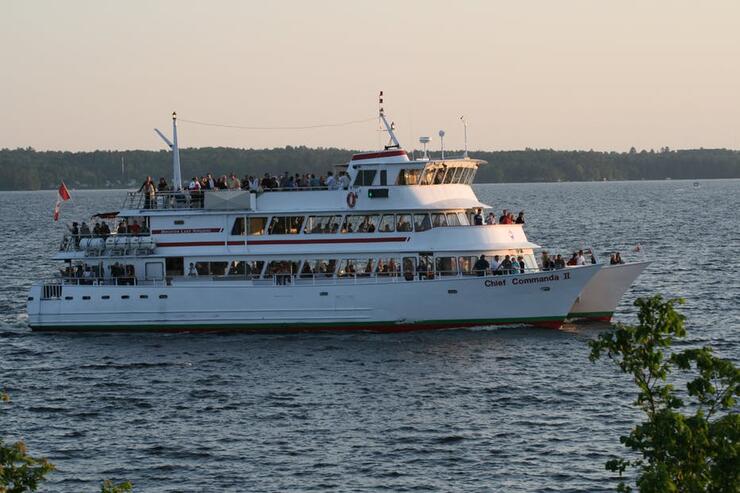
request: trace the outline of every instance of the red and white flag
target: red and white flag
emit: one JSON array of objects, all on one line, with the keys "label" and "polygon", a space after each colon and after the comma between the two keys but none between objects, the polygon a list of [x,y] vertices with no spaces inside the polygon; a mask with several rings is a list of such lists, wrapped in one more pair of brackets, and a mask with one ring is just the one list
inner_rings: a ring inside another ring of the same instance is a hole
[{"label": "red and white flag", "polygon": [[71,196],[68,189],[63,181],[62,182],[58,189],[58,197],[55,204],[53,217],[55,222],[59,220],[61,203],[64,201],[70,200]]},{"label": "red and white flag", "polygon": [[66,201],[70,199],[72,197],[71,196],[63,180],[58,190],[59,197],[62,201]]}]

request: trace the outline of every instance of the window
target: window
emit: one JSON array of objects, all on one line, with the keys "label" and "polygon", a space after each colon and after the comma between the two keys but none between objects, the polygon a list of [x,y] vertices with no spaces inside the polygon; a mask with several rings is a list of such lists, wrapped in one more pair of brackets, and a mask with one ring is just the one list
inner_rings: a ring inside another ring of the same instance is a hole
[{"label": "window", "polygon": [[[242,278],[249,278],[258,277],[261,273],[264,261],[232,260],[234,261],[227,263],[226,276],[234,276]],[[211,266],[212,270],[215,267]]]},{"label": "window", "polygon": [[380,173],[380,186],[386,186],[387,184],[387,170],[381,170]]},{"label": "window", "polygon": [[90,300],[90,296],[82,296],[82,299],[85,300]]},{"label": "window", "polygon": [[414,228],[416,232],[420,232],[425,231],[431,229],[431,224],[429,214],[424,213],[422,214],[414,214]]},{"label": "window", "polygon": [[267,221],[267,217],[248,217],[247,219],[249,223],[248,235],[252,236],[263,235],[265,234],[265,229]]},{"label": "window", "polygon": [[416,185],[420,182],[422,174],[422,169],[401,169],[397,178],[396,185]]},{"label": "window", "polygon": [[159,297],[159,299],[167,299],[168,296],[164,294],[160,294]]},{"label": "window", "polygon": [[139,298],[142,299],[148,299],[148,295],[140,295]]},{"label": "window", "polygon": [[395,218],[394,214],[384,214],[380,222],[378,230],[383,233],[391,232],[395,232]]},{"label": "window", "polygon": [[404,257],[402,260],[403,275],[406,280],[413,280],[415,276],[416,270],[416,257]]},{"label": "window", "polygon": [[379,217],[379,215],[347,215],[341,229],[341,233],[372,233],[376,231]]},{"label": "window", "polygon": [[159,280],[163,279],[163,266],[161,262],[146,262],[145,267],[145,271],[146,279],[151,280]]},{"label": "window", "polygon": [[229,262],[210,262],[210,271],[212,275],[222,276],[226,274],[226,270]]},{"label": "window", "polygon": [[433,227],[437,228],[438,227],[444,227],[448,226],[447,218],[445,214],[443,213],[432,213],[432,223]]},{"label": "window", "polygon": [[450,276],[457,275],[457,261],[456,257],[436,257],[436,270],[438,275],[445,276]]},{"label": "window", "polygon": [[128,299],[131,297],[128,295],[123,295],[122,294],[121,299]]},{"label": "window", "polygon": [[300,273],[300,277],[309,278],[313,276],[317,278],[332,277],[336,268],[337,261],[333,259],[308,259],[303,262]]},{"label": "window", "polygon": [[422,185],[428,185],[433,183],[436,172],[436,168],[426,168],[423,172],[420,183]]},{"label": "window", "polygon": [[460,272],[464,275],[474,275],[473,267],[478,257],[472,256],[461,256],[457,258]]},{"label": "window", "polygon": [[448,184],[455,183],[453,180],[457,171],[460,168],[454,167],[450,167],[452,168],[448,168],[446,173],[444,177],[443,183]]},{"label": "window", "polygon": [[166,272],[167,277],[175,276],[182,276],[184,273],[184,262],[183,257],[167,257],[165,260]]},{"label": "window", "polygon": [[246,222],[244,217],[237,217],[234,222],[234,224],[231,231],[231,235],[245,235],[246,231],[245,224]]},{"label": "window", "polygon": [[372,258],[362,258],[358,259],[347,259],[341,260],[337,275],[340,277],[365,277],[369,276],[373,273],[374,261]]},{"label": "window", "polygon": [[298,273],[298,262],[285,260],[273,260],[268,263],[267,268],[264,274],[264,278],[268,279],[277,276],[291,276]]},{"label": "window", "polygon": [[269,234],[298,234],[300,231],[304,220],[304,216],[273,216],[269,229]]},{"label": "window", "polygon": [[378,259],[375,270],[378,276],[398,276],[400,273],[400,263],[399,259],[390,257],[392,258],[382,258]]},{"label": "window", "polygon": [[307,218],[303,233],[306,234],[329,234],[338,232],[342,217],[341,215],[330,215],[328,216],[310,216]]},{"label": "window", "polygon": [[412,231],[411,214],[397,214],[396,217],[396,230],[399,232],[408,232]]},{"label": "window", "polygon": [[460,221],[458,216],[457,213],[446,213],[447,225],[450,226],[461,226]]},{"label": "window", "polygon": [[460,225],[467,226],[471,224],[469,220],[469,217],[463,212],[458,212],[457,214]]},{"label": "window", "polygon": [[108,295],[104,295],[100,297],[102,298],[100,299],[106,300],[110,299],[110,296]]},{"label": "window", "polygon": [[357,174],[354,183],[354,187],[361,186],[369,186],[373,184],[374,179],[377,172],[376,170],[360,170]]}]

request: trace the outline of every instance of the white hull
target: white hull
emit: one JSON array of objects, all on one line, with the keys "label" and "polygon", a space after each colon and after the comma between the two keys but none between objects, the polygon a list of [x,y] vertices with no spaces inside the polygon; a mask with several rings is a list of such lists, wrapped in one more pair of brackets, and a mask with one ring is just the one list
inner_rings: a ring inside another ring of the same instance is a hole
[{"label": "white hull", "polygon": [[331,330],[335,329],[406,330],[498,324],[522,324],[557,328],[563,323],[575,299],[602,266],[596,265],[557,271],[505,276],[458,276],[408,281],[400,277],[313,280],[298,278],[288,285],[277,285],[264,281],[175,280],[169,285],[106,286],[64,285],[58,298],[42,300],[43,286],[38,284],[32,287],[28,304],[29,323],[33,330],[108,330],[195,331],[266,330]]},{"label": "white hull", "polygon": [[589,282],[576,300],[568,316],[569,319],[576,320],[609,321],[622,297],[632,284],[650,263],[646,261],[614,265],[605,265]]}]

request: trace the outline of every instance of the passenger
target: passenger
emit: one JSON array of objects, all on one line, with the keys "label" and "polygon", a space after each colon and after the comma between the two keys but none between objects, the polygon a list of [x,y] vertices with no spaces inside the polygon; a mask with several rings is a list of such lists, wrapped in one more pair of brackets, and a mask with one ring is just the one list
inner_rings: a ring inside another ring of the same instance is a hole
[{"label": "passenger", "polygon": [[100,229],[101,233],[100,233],[102,238],[105,239],[110,236],[111,232],[110,228],[106,222],[103,222]]},{"label": "passenger", "polygon": [[479,208],[480,209],[476,209],[475,214],[473,217],[473,222],[475,226],[479,226],[483,225],[483,217],[481,213],[483,211]]},{"label": "passenger", "polygon": [[576,258],[577,265],[581,266],[586,265],[586,261],[584,255],[583,250],[579,250],[578,254]]},{"label": "passenger", "polygon": [[126,221],[121,220],[117,228],[117,233],[120,234],[126,234],[127,232],[127,226]]},{"label": "passenger", "polygon": [[387,265],[387,270],[390,275],[394,276],[398,275],[398,266],[395,261],[394,259],[390,259],[390,260]]},{"label": "passenger", "polygon": [[214,190],[215,188],[215,182],[212,173],[208,173],[205,178],[206,178],[205,183],[205,189],[208,190]]},{"label": "passenger", "polygon": [[541,255],[541,268],[546,271],[551,269],[554,268],[554,263],[550,258],[547,252],[548,251],[543,251]]},{"label": "passenger", "polygon": [[524,260],[522,256],[518,256],[517,259],[518,266],[519,268],[519,272],[520,274],[524,274],[526,269],[526,266]]},{"label": "passenger", "polygon": [[317,188],[321,187],[321,179],[315,175],[311,174],[310,183],[310,187],[313,188]]},{"label": "passenger", "polygon": [[578,264],[578,255],[575,251],[572,255],[571,259],[569,259],[566,265],[569,266],[577,266]]},{"label": "passenger", "polygon": [[80,227],[79,235],[83,238],[88,238],[91,236],[91,232],[87,224],[83,221]]},{"label": "passenger", "polygon": [[624,264],[624,261],[623,261],[619,252],[616,252],[615,256],[616,264]]},{"label": "passenger", "polygon": [[347,173],[345,172],[341,172],[341,174],[339,178],[339,185],[342,189],[346,190],[349,188],[350,184],[350,179]]},{"label": "passenger", "polygon": [[101,236],[100,229],[101,227],[99,222],[96,222],[92,232],[93,237],[99,237]]},{"label": "passenger", "polygon": [[506,224],[506,219],[508,216],[508,210],[506,209],[504,209],[502,214],[499,219],[499,224]]},{"label": "passenger", "polygon": [[232,172],[228,183],[230,191],[231,190],[237,190],[241,189],[242,184],[238,177],[237,177],[235,173]]},{"label": "passenger", "polygon": [[597,262],[597,261],[593,253],[593,251],[589,251],[590,255],[590,261],[592,265],[596,264]]},{"label": "passenger", "polygon": [[260,188],[260,182],[258,178],[250,175],[249,180],[249,187],[250,191],[254,192],[258,192]]},{"label": "passenger", "polygon": [[520,211],[517,218],[516,219],[515,223],[518,224],[525,224],[524,215],[524,211]]},{"label": "passenger", "polygon": [[616,259],[616,254],[614,253],[612,253],[610,257],[610,265],[615,265],[618,263]]},{"label": "passenger", "polygon": [[513,264],[510,255],[505,255],[505,259],[501,262],[500,269],[504,275],[508,275],[513,273]]},{"label": "passenger", "polygon": [[561,254],[557,254],[554,263],[554,268],[557,269],[564,269],[566,266],[565,260],[562,258]]},{"label": "passenger", "polygon": [[493,212],[489,212],[486,218],[485,223],[487,225],[495,225],[496,223],[496,218]]},{"label": "passenger", "polygon": [[493,275],[499,275],[502,273],[501,270],[501,263],[500,256],[498,255],[494,255],[492,264],[491,265],[491,270]]},{"label": "passenger", "polygon": [[329,190],[333,190],[337,189],[338,185],[333,175],[333,172],[329,171],[327,174],[326,182],[326,186],[327,186]]},{"label": "passenger", "polygon": [[129,226],[128,231],[129,234],[135,235],[139,235],[141,232],[141,228],[137,221],[133,219],[133,223]]},{"label": "passenger", "polygon": [[157,185],[157,191],[161,193],[169,191],[169,186],[165,178],[161,176]]},{"label": "passenger", "polygon": [[473,271],[475,272],[477,276],[481,277],[485,275],[490,268],[491,267],[488,261],[486,260],[485,255],[481,255],[476,261],[473,267]]}]

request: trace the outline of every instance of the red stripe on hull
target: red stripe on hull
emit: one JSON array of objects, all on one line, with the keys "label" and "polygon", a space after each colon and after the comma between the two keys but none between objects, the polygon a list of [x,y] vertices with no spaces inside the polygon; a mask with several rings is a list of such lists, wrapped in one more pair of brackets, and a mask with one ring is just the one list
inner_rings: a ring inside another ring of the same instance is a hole
[{"label": "red stripe on hull", "polygon": [[398,156],[407,156],[407,152],[403,150],[399,150],[393,151],[362,154],[357,154],[352,157],[352,161],[383,158]]},{"label": "red stripe on hull", "polygon": [[231,240],[229,241],[209,241],[187,242],[157,242],[157,247],[183,247],[206,246],[222,246],[226,245],[230,246],[251,245],[276,245],[299,244],[337,244],[370,243],[405,242],[409,239],[406,237],[381,237],[379,238],[357,238],[353,239],[349,238],[310,239],[302,240],[272,240],[238,241]]}]

